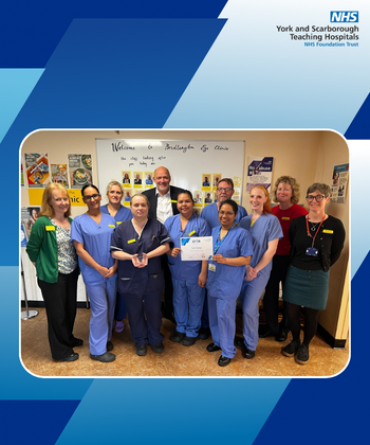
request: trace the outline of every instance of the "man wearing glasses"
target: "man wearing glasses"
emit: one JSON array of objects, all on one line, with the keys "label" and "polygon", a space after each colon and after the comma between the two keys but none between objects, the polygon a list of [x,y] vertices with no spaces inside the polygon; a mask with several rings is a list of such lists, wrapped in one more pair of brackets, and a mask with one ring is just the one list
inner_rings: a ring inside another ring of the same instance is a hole
[{"label": "man wearing glasses", "polygon": [[[220,205],[220,203],[228,199],[232,199],[234,192],[234,184],[232,178],[223,178],[218,182],[217,193],[216,191],[217,201],[214,203],[206,206],[202,211],[201,216],[208,224],[211,229],[220,225],[218,214]],[[206,295],[202,317],[202,325],[199,332],[199,339],[206,339],[210,336],[210,331],[208,317],[208,312],[207,293]],[[238,204],[238,212],[235,219],[235,223],[239,223],[240,219],[247,215],[247,210]]]}]

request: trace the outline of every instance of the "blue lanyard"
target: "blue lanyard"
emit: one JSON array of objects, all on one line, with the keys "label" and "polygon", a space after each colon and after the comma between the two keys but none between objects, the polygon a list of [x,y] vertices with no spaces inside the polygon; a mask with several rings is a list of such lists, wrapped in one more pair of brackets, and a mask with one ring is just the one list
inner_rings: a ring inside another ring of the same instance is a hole
[{"label": "blue lanyard", "polygon": [[216,243],[214,247],[214,255],[216,254],[224,240],[232,229],[236,226],[236,223],[234,223],[232,227],[229,230],[225,236],[220,241],[220,234],[222,225],[220,228],[218,233],[218,237]]}]

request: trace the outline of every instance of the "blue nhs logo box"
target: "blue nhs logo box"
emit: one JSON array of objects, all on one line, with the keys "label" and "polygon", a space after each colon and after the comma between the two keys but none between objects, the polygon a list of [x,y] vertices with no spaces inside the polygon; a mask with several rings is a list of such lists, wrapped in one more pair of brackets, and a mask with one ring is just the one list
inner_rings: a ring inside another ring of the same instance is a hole
[{"label": "blue nhs logo box", "polygon": [[330,22],[349,22],[353,23],[359,21],[359,12],[357,11],[331,11],[330,14]]}]

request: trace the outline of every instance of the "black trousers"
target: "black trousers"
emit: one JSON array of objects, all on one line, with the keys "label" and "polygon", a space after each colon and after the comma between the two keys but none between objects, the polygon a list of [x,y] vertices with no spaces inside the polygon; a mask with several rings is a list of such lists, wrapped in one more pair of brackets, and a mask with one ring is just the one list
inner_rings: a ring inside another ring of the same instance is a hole
[{"label": "black trousers", "polygon": [[167,254],[163,255],[162,254],[161,262],[162,260],[162,265],[164,276],[165,283],[164,294],[164,311],[165,315],[172,315],[174,311],[173,308],[173,288],[171,272],[169,268]]},{"label": "black trousers", "polygon": [[[265,289],[265,293],[263,299],[263,304],[268,328],[273,334],[278,334],[279,330],[278,317],[279,291],[279,285],[280,281],[284,285],[289,263],[289,255],[275,255],[273,258],[273,265],[270,277],[267,285]],[[284,304],[283,317],[280,327],[280,330],[284,330],[287,332],[290,330],[288,326],[288,320],[286,307]]]},{"label": "black trousers", "polygon": [[72,354],[75,338],[72,334],[76,315],[77,303],[77,290],[78,268],[69,275],[59,273],[57,283],[48,283],[38,279],[38,284],[41,290],[45,303],[48,325],[48,333],[50,346],[53,359],[58,360],[62,359]]}]

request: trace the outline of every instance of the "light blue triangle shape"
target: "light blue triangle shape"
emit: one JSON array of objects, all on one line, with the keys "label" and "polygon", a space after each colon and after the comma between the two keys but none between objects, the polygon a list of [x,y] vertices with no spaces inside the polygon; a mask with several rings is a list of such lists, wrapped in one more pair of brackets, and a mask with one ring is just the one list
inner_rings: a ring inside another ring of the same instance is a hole
[{"label": "light blue triangle shape", "polygon": [[0,143],[9,129],[43,73],[45,69],[0,69]]}]

